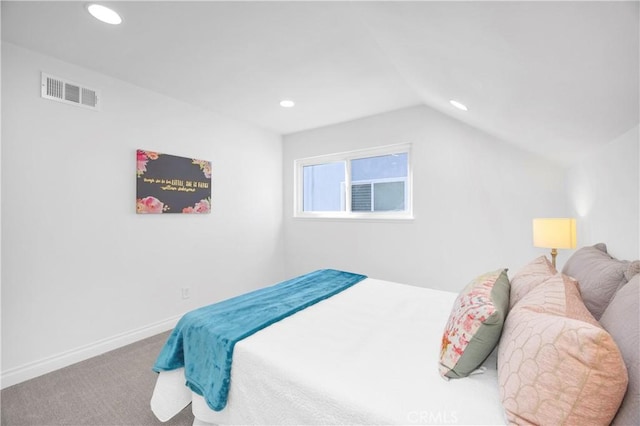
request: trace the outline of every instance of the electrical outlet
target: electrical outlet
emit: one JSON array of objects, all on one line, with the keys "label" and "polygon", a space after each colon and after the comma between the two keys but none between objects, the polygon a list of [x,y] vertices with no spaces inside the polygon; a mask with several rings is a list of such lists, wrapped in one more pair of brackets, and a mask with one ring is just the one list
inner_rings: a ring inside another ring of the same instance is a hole
[{"label": "electrical outlet", "polygon": [[181,289],[182,299],[189,299],[190,297],[190,288],[188,287],[184,287]]}]

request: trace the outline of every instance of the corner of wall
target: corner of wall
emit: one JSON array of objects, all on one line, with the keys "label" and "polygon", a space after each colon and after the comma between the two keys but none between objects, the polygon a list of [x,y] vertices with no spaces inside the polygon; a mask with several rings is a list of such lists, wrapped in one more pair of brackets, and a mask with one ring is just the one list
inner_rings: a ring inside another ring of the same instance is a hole
[{"label": "corner of wall", "polygon": [[623,259],[640,259],[640,144],[639,127],[637,125],[620,136],[586,153],[578,162],[567,169],[565,175],[565,185],[570,211],[578,218],[578,245],[582,246],[605,242],[613,256]]}]

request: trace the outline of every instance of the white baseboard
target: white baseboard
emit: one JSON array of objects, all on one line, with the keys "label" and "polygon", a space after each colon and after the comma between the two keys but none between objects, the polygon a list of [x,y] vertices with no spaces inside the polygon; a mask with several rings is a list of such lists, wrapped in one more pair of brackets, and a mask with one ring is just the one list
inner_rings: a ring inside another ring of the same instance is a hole
[{"label": "white baseboard", "polygon": [[182,314],[174,317],[107,338],[49,357],[22,365],[2,372],[0,376],[0,390],[8,387],[70,365],[121,347],[174,328]]}]

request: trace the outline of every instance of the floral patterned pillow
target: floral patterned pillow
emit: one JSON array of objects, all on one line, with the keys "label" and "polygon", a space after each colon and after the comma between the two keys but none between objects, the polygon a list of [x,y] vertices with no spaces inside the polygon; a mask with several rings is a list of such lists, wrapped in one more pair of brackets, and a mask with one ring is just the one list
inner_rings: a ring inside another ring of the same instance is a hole
[{"label": "floral patterned pillow", "polygon": [[439,371],[444,378],[461,378],[469,375],[480,366],[493,350],[499,341],[509,304],[510,285],[506,269],[500,269],[479,276],[467,285],[461,292],[454,303],[451,314],[445,328],[442,340]]}]

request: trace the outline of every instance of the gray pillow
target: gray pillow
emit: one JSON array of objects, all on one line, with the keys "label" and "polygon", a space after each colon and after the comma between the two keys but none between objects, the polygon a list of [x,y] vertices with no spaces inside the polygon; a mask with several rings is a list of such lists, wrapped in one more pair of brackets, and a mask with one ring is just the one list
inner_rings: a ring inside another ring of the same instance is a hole
[{"label": "gray pillow", "polygon": [[609,305],[604,312],[600,320],[601,325],[605,328],[614,339],[620,350],[627,368],[629,381],[627,391],[612,425],[640,425],[640,358],[639,354],[640,340],[640,275],[636,275],[617,292]]},{"label": "gray pillow", "polygon": [[618,288],[627,282],[625,275],[630,266],[630,262],[615,259],[607,253],[606,245],[601,243],[594,246],[587,246],[576,251],[567,261],[562,271],[566,275],[573,277],[578,281],[581,295],[586,307],[598,321]]},{"label": "gray pillow", "polygon": [[630,263],[628,268],[626,272],[625,273],[625,277],[629,282],[636,274],[640,274],[640,260],[637,260]]}]

